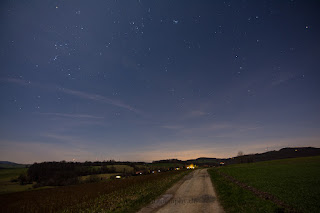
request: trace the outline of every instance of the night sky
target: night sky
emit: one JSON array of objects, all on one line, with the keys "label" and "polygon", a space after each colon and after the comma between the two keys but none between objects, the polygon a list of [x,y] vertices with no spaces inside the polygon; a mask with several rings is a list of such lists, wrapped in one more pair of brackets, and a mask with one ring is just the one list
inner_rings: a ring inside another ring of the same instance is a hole
[{"label": "night sky", "polygon": [[148,161],[171,158],[186,159],[201,157],[233,157],[241,150],[246,154],[297,146],[320,146],[320,69],[320,1],[291,0],[257,1],[236,0],[226,1],[151,1],[147,0],[117,1],[13,1],[5,0],[0,2],[0,101],[0,159],[23,163],[46,161],[80,161],[111,160]]}]

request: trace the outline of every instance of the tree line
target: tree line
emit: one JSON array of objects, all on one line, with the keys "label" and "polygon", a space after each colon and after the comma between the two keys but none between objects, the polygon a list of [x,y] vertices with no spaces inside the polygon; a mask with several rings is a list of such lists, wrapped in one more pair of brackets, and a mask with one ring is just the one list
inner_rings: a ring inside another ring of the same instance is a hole
[{"label": "tree line", "polygon": [[111,173],[115,173],[116,169],[114,165],[115,163],[114,161],[102,162],[86,162],[82,163],[76,162],[70,162],[63,161],[59,162],[51,162],[35,163],[31,165],[28,169],[27,173],[19,176],[18,180],[21,184],[25,184],[29,183],[36,182],[35,187],[48,186],[57,186],[77,184],[79,183],[79,176],[93,175]]}]

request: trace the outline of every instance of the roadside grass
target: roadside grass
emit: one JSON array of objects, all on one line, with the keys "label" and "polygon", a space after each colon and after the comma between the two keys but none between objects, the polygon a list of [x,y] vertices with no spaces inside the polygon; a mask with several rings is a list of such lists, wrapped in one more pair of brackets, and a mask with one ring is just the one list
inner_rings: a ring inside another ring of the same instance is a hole
[{"label": "roadside grass", "polygon": [[155,199],[164,192],[176,182],[190,171],[172,171],[157,174],[137,176],[116,180],[105,181],[94,183],[82,184],[70,186],[65,186],[48,189],[12,193],[4,195],[0,195],[0,212],[63,212],[67,213],[72,212],[134,212],[138,210],[143,206]]},{"label": "roadside grass", "polygon": [[267,201],[257,197],[251,192],[246,190],[227,180],[223,177],[217,173],[217,169],[209,169],[208,171],[218,196],[218,198],[225,211],[229,213],[259,213],[259,212],[263,213],[276,212],[280,210],[277,206],[270,201]]}]

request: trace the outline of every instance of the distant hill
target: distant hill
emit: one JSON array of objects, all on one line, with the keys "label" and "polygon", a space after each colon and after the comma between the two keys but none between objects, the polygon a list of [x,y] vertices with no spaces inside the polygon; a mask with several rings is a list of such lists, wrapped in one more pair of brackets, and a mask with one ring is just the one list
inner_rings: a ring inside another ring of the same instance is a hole
[{"label": "distant hill", "polygon": [[199,157],[201,158],[186,160],[186,162],[190,163],[188,162],[193,163],[206,163],[219,162],[222,160],[217,158]]},{"label": "distant hill", "polygon": [[262,161],[275,160],[289,158],[306,157],[311,156],[315,156],[320,155],[320,148],[308,147],[291,147],[289,148],[283,148],[278,151],[271,151],[263,153],[252,154],[240,156],[235,157],[229,160],[228,163],[240,163],[257,162]]},{"label": "distant hill", "polygon": [[223,163],[227,164],[246,163],[264,161],[281,159],[302,157],[315,156],[320,155],[320,148],[308,147],[292,147],[288,148],[283,148],[278,151],[270,151],[262,153],[251,154],[233,157],[231,158],[216,158],[200,157],[200,158],[183,161],[180,163],[186,163],[190,164],[193,163],[199,165],[207,165],[211,166],[216,165],[220,165],[220,162],[225,162]]},{"label": "distant hill", "polygon": [[15,168],[25,168],[27,166],[29,165],[24,164],[20,164],[8,161],[0,161],[0,169]]}]

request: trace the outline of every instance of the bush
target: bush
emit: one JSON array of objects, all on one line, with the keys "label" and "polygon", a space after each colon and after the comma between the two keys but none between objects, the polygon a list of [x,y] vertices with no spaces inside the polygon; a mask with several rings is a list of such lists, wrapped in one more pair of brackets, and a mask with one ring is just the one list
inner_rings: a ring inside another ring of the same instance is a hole
[{"label": "bush", "polygon": [[17,179],[17,181],[18,181],[20,185],[24,185],[32,183],[32,182],[28,176],[26,175],[28,174],[22,173],[22,175],[21,173]]}]

